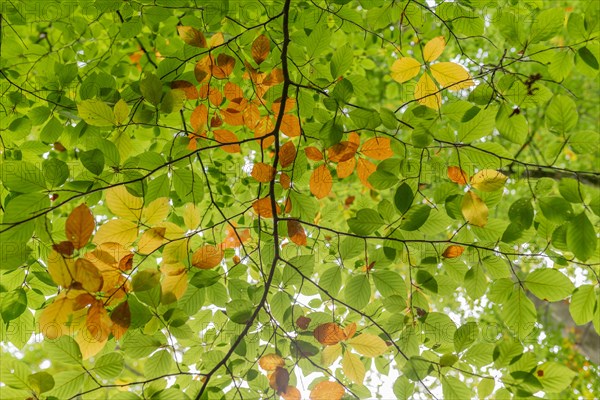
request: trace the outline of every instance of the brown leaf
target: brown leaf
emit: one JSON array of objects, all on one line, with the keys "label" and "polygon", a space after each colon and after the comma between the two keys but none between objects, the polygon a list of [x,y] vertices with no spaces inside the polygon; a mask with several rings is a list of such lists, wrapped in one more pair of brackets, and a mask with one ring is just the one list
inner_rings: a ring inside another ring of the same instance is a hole
[{"label": "brown leaf", "polygon": [[309,183],[311,192],[318,199],[326,197],[331,191],[333,184],[333,180],[330,172],[326,165],[322,164],[312,172]]},{"label": "brown leaf", "polygon": [[276,390],[277,394],[280,394],[286,392],[289,382],[289,372],[284,368],[280,367],[276,367],[276,369],[270,374],[269,379],[269,384],[272,389]]},{"label": "brown leaf", "polygon": [[73,243],[70,241],[63,241],[61,242],[53,245],[52,248],[59,253],[64,255],[71,256],[73,253],[75,248],[74,247]]},{"label": "brown leaf", "polygon": [[196,267],[202,269],[210,269],[215,267],[219,265],[223,257],[223,252],[219,247],[210,245],[205,245],[195,251],[192,257],[192,264]]},{"label": "brown leaf", "polygon": [[270,40],[264,35],[262,34],[256,38],[253,43],[251,49],[251,53],[252,57],[257,64],[260,64],[266,60],[270,51]]},{"label": "brown leaf", "polygon": [[369,176],[376,170],[376,165],[369,161],[360,157],[358,161],[357,172],[358,176],[361,181],[363,185],[370,189],[374,189],[368,180]]},{"label": "brown leaf", "polygon": [[306,147],[304,150],[307,158],[314,161],[319,161],[323,160],[323,155],[321,151],[315,147],[313,146],[309,146],[311,147]]},{"label": "brown leaf", "polygon": [[211,72],[214,77],[218,79],[224,79],[228,77],[233,71],[235,64],[235,58],[226,54],[222,53],[217,56],[216,63],[213,62],[211,66]]},{"label": "brown leaf", "polygon": [[241,152],[241,150],[237,136],[229,130],[216,130],[213,132],[216,140],[220,143],[232,143],[232,144],[221,146],[221,149],[229,153],[237,153]]},{"label": "brown leaf", "polygon": [[192,46],[201,48],[205,48],[207,44],[204,36],[201,32],[196,29],[192,27],[186,26],[177,26],[179,36],[183,39],[185,43]]},{"label": "brown leaf", "polygon": [[336,168],[338,178],[342,179],[347,177],[351,175],[353,172],[356,166],[356,159],[354,158],[350,158],[349,160],[338,163],[337,167]]},{"label": "brown leaf", "polygon": [[290,240],[299,246],[305,246],[307,242],[306,234],[302,226],[299,221],[293,220],[288,220],[287,223],[288,235]]},{"label": "brown leaf", "polygon": [[384,160],[393,156],[393,152],[391,148],[391,142],[389,138],[374,137],[368,140],[362,145],[361,152],[362,154],[375,159],[380,160]]},{"label": "brown leaf", "polygon": [[194,132],[198,133],[204,129],[207,125],[208,121],[208,110],[205,104],[200,104],[195,108],[190,117],[190,123]]},{"label": "brown leaf", "polygon": [[296,157],[296,148],[293,142],[289,141],[284,144],[281,147],[279,151],[279,161],[282,167],[286,167],[292,164]]},{"label": "brown leaf", "polygon": [[285,367],[285,360],[280,356],[276,354],[270,353],[272,354],[267,354],[263,356],[259,359],[259,366],[263,369],[267,371],[272,371],[279,367]]},{"label": "brown leaf", "polygon": [[86,325],[88,330],[92,335],[92,340],[96,340],[101,342],[107,339],[111,331],[111,327],[113,323],[103,305],[102,301],[95,301],[88,310]]},{"label": "brown leaf", "polygon": [[131,314],[129,306],[127,301],[124,301],[117,306],[112,312],[110,316],[113,323],[111,330],[114,337],[118,340],[125,334],[128,329],[130,325],[131,319]]},{"label": "brown leaf", "polygon": [[301,130],[300,123],[298,117],[294,115],[287,114],[282,117],[281,127],[280,129],[282,133],[289,137],[295,137],[300,136]]},{"label": "brown leaf", "polygon": [[452,245],[448,247],[447,247],[443,253],[442,256],[446,258],[456,258],[458,257],[464,252],[465,248],[461,246],[456,245]]},{"label": "brown leaf", "polygon": [[307,317],[303,316],[301,316],[296,320],[296,324],[300,329],[305,330],[307,329],[311,321],[311,319]]},{"label": "brown leaf", "polygon": [[328,381],[324,381],[317,384],[312,390],[309,396],[310,400],[340,400],[343,396],[345,392],[344,387],[340,384],[336,382]]},{"label": "brown leaf", "polygon": [[71,241],[76,249],[80,249],[87,244],[95,227],[95,220],[89,208],[85,204],[81,204],[73,210],[67,219],[65,228],[67,239]]},{"label": "brown leaf", "polygon": [[334,145],[328,149],[328,158],[330,161],[338,163],[348,161],[354,157],[358,148],[358,144],[354,143],[350,141],[343,141]]},{"label": "brown leaf", "polygon": [[313,334],[316,340],[325,345],[333,345],[338,343],[346,339],[346,335],[342,329],[338,324],[334,323],[326,323],[321,325],[320,325],[314,330]]},{"label": "brown leaf", "polygon": [[254,164],[252,169],[251,176],[258,181],[265,183],[269,182],[273,180],[277,172],[275,168],[270,165],[263,163],[259,162]]},{"label": "brown leaf", "polygon": [[211,76],[211,66],[214,62],[212,55],[207,55],[198,61],[194,69],[194,73],[197,81],[201,84],[209,80]]},{"label": "brown leaf", "polygon": [[461,185],[465,185],[467,182],[467,175],[460,167],[454,166],[449,166],[447,172],[448,178],[454,182],[457,183]]},{"label": "brown leaf", "polygon": [[[252,205],[254,212],[258,215],[264,218],[273,218],[272,208],[271,203],[271,198],[268,196],[261,199],[256,200]],[[276,211],[278,215],[281,211],[279,205],[276,204]]]},{"label": "brown leaf", "polygon": [[291,180],[288,174],[284,172],[282,172],[280,176],[280,183],[284,189],[288,190],[291,186]]}]

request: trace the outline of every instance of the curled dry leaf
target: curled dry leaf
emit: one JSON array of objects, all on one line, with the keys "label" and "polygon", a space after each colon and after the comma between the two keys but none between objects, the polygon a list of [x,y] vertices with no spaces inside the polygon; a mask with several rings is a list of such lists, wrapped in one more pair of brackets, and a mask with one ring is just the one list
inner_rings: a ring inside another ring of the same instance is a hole
[{"label": "curled dry leaf", "polygon": [[448,258],[455,258],[459,257],[464,251],[466,249],[462,246],[455,245],[451,245],[445,249],[442,255],[443,257]]},{"label": "curled dry leaf", "polygon": [[466,173],[460,167],[454,166],[449,166],[447,172],[448,178],[454,182],[459,184],[464,186],[467,182],[468,177]]},{"label": "curled dry leaf", "polygon": [[272,354],[267,354],[263,356],[259,359],[259,366],[263,369],[267,371],[272,371],[279,367],[285,367],[285,360],[280,356],[276,354],[270,353]]},{"label": "curled dry leaf", "polygon": [[331,191],[333,184],[333,180],[330,172],[326,165],[322,164],[314,170],[311,176],[309,181],[311,193],[319,199],[326,197]]},{"label": "curled dry leaf", "polygon": [[73,245],[75,249],[79,249],[87,244],[95,227],[95,220],[89,208],[85,204],[81,204],[73,210],[67,219],[65,227],[66,237]]},{"label": "curled dry leaf", "polygon": [[362,154],[374,159],[380,160],[384,160],[393,156],[393,152],[391,148],[391,142],[389,138],[380,138],[376,137],[368,140],[363,144],[360,150]]},{"label": "curled dry leaf", "polygon": [[288,235],[291,241],[299,246],[305,246],[307,242],[307,237],[305,232],[300,222],[293,220],[288,220],[287,223]]},{"label": "curled dry leaf", "polygon": [[254,164],[251,172],[251,176],[255,179],[260,182],[266,183],[272,181],[275,176],[277,171],[273,166],[260,162]]},{"label": "curled dry leaf", "polygon": [[338,343],[341,341],[346,340],[346,335],[342,329],[338,324],[334,323],[327,323],[320,325],[314,330],[313,335],[318,342],[325,345],[333,345]]},{"label": "curled dry leaf", "polygon": [[[252,205],[254,212],[258,215],[264,218],[273,218],[273,215],[271,202],[271,198],[268,196],[261,199],[256,200]],[[278,215],[281,211],[279,205],[276,204],[276,211]]]},{"label": "curled dry leaf", "polygon": [[285,168],[293,163],[296,157],[296,148],[293,142],[289,141],[282,145],[279,151],[279,162],[281,166]]},{"label": "curled dry leaf", "polygon": [[223,258],[223,253],[220,247],[216,246],[209,245],[205,245],[200,248],[194,252],[192,259],[192,265],[198,268],[203,269],[210,269],[218,266]]},{"label": "curled dry leaf", "polygon": [[310,400],[339,400],[344,396],[345,390],[343,386],[337,382],[328,381],[324,381],[317,384],[312,390],[309,396]]}]

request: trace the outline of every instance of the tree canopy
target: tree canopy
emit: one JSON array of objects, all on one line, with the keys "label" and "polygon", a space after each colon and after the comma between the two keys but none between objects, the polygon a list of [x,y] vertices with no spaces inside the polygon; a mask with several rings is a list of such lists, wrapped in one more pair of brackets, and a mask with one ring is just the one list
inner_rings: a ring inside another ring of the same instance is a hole
[{"label": "tree canopy", "polygon": [[462,399],[597,398],[600,394],[600,258],[598,250],[600,213],[599,124],[600,3],[595,1],[495,0],[127,0],[4,0],[0,1],[0,207],[1,399],[286,399],[415,398]]}]

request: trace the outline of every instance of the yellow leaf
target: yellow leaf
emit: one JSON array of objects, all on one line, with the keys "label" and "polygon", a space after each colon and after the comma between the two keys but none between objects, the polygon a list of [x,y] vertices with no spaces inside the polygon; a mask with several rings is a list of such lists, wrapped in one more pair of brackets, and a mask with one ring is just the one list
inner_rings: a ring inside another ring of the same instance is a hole
[{"label": "yellow leaf", "polygon": [[169,263],[173,263],[181,261],[187,258],[188,252],[188,239],[184,240],[177,240],[166,244],[162,251],[162,255],[163,261]]},{"label": "yellow leaf", "polygon": [[279,367],[285,367],[285,360],[280,356],[276,354],[266,354],[259,359],[259,364],[261,368],[267,371],[272,371]]},{"label": "yellow leaf", "polygon": [[111,212],[115,215],[132,221],[139,221],[143,206],[143,199],[132,195],[127,191],[126,186],[119,186],[108,189],[106,193],[106,203]]},{"label": "yellow leaf", "polygon": [[489,169],[485,169],[478,172],[472,176],[470,182],[473,187],[484,192],[490,192],[495,191],[501,189],[504,185],[508,177],[499,172],[495,170]]},{"label": "yellow leaf", "polygon": [[208,44],[210,48],[214,48],[214,47],[222,45],[224,42],[224,38],[223,33],[219,32],[217,32],[210,38]]},{"label": "yellow leaf", "polygon": [[74,310],[74,303],[73,299],[68,298],[63,294],[66,292],[61,292],[56,298],[53,303],[45,307],[39,317],[39,330],[47,339],[55,339],[61,336],[69,333],[69,329],[68,322],[70,317]]},{"label": "yellow leaf", "polygon": [[130,221],[118,219],[114,220],[111,220],[100,226],[94,237],[93,242],[96,244],[100,244],[108,242],[113,242],[118,243],[124,246],[128,246],[136,240],[138,233],[138,228],[136,224]]},{"label": "yellow leaf", "polygon": [[142,219],[143,223],[149,226],[152,226],[165,220],[170,212],[169,199],[166,197],[162,197],[156,199],[149,204],[143,208],[142,215]]},{"label": "yellow leaf", "polygon": [[357,329],[357,326],[355,322],[352,322],[344,328],[344,332],[346,336],[347,339],[351,339],[355,334]]},{"label": "yellow leaf", "polygon": [[441,86],[450,90],[455,91],[473,86],[474,84],[468,71],[461,65],[451,62],[441,62],[431,65],[431,72],[433,76]]},{"label": "yellow leaf", "polygon": [[418,103],[426,106],[436,110],[440,108],[441,102],[441,96],[437,87],[434,82],[427,73],[424,73],[419,80],[415,88],[414,92],[414,96]]},{"label": "yellow leaf", "polygon": [[325,347],[321,354],[321,362],[324,367],[328,367],[340,357],[342,353],[342,348],[340,343]]},{"label": "yellow leaf", "polygon": [[63,288],[69,288],[73,280],[75,265],[75,259],[65,257],[53,249],[48,257],[48,272],[55,283]]},{"label": "yellow leaf", "polygon": [[345,392],[345,388],[337,382],[328,381],[324,381],[317,384],[312,390],[309,396],[310,400],[340,400],[343,396]]},{"label": "yellow leaf", "polygon": [[85,204],[81,204],[73,210],[67,219],[65,227],[66,235],[67,239],[71,242],[76,249],[80,249],[87,244],[95,227],[95,220],[89,208]]},{"label": "yellow leaf", "polygon": [[361,385],[363,384],[364,379],[366,371],[364,365],[357,356],[348,351],[346,351],[343,357],[342,362],[342,368],[345,376],[355,383]]},{"label": "yellow leaf", "polygon": [[425,62],[430,62],[436,60],[441,54],[444,51],[446,43],[443,36],[439,36],[430,40],[425,46],[423,50],[423,57]]},{"label": "yellow leaf", "polygon": [[311,192],[317,199],[321,199],[327,196],[331,191],[333,184],[332,176],[325,164],[322,164],[314,170],[311,175],[309,183]]},{"label": "yellow leaf", "polygon": [[204,245],[195,252],[194,253],[192,259],[192,264],[196,267],[202,269],[210,269],[215,267],[219,265],[223,257],[223,252],[219,247],[210,245]]},{"label": "yellow leaf", "polygon": [[101,290],[103,286],[103,277],[100,271],[96,266],[96,265],[87,259],[81,258],[76,260],[75,265],[75,269],[74,280],[82,285],[80,286],[88,292],[96,292]]},{"label": "yellow leaf", "polygon": [[165,242],[164,235],[167,228],[161,227],[156,228],[152,228],[145,231],[142,235],[138,243],[138,253],[145,255],[150,254],[160,247]]},{"label": "yellow leaf", "polygon": [[468,191],[465,195],[462,201],[461,207],[461,211],[466,221],[475,226],[483,227],[487,224],[488,218],[488,208],[486,204],[474,193],[472,191]]},{"label": "yellow leaf", "polygon": [[200,225],[201,219],[200,211],[197,206],[193,203],[188,203],[184,205],[183,218],[185,227],[189,230],[195,230]]},{"label": "yellow leaf", "polygon": [[402,57],[394,62],[391,68],[391,75],[393,79],[400,83],[405,82],[415,77],[419,72],[421,65],[418,61],[411,57]]},{"label": "yellow leaf", "polygon": [[378,336],[366,333],[364,333],[347,341],[347,344],[351,346],[356,351],[360,354],[367,357],[376,357],[386,352],[388,348],[387,344]]},{"label": "yellow leaf", "polygon": [[391,142],[389,138],[380,138],[376,137],[368,140],[362,145],[360,152],[365,155],[371,158],[378,160],[384,160],[393,156],[393,152],[391,148]]},{"label": "yellow leaf", "polygon": [[86,323],[79,331],[75,339],[79,346],[84,360],[93,356],[100,352],[104,347],[108,339],[113,323],[101,301],[94,303],[89,309],[87,315]]},{"label": "yellow leaf", "polygon": [[161,302],[164,304],[169,304],[181,298],[187,290],[188,284],[188,276],[185,265],[181,262],[173,264],[167,264],[163,263],[160,268],[160,270],[163,276],[161,283],[162,294],[162,298]]}]

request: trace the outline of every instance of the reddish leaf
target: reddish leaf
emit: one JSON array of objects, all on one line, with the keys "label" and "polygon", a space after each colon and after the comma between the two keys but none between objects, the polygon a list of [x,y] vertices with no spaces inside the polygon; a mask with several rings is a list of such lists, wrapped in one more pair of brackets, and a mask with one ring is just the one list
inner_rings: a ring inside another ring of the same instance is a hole
[{"label": "reddish leaf", "polygon": [[301,316],[296,320],[296,324],[300,329],[305,330],[307,329],[311,321],[311,319],[307,317],[303,316]]},{"label": "reddish leaf", "polygon": [[186,98],[191,100],[198,99],[199,94],[197,88],[191,83],[187,81],[183,80],[177,80],[172,82],[171,83],[171,88],[174,89],[179,89],[183,90],[186,96]]},{"label": "reddish leaf", "polygon": [[286,392],[289,382],[289,372],[285,368],[281,367],[277,367],[269,377],[269,384],[272,389],[276,390],[277,394],[280,394]]},{"label": "reddish leaf", "polygon": [[308,159],[315,161],[319,161],[323,160],[323,155],[321,151],[315,147],[313,146],[309,146],[311,147],[306,147],[304,150],[306,155]]}]

